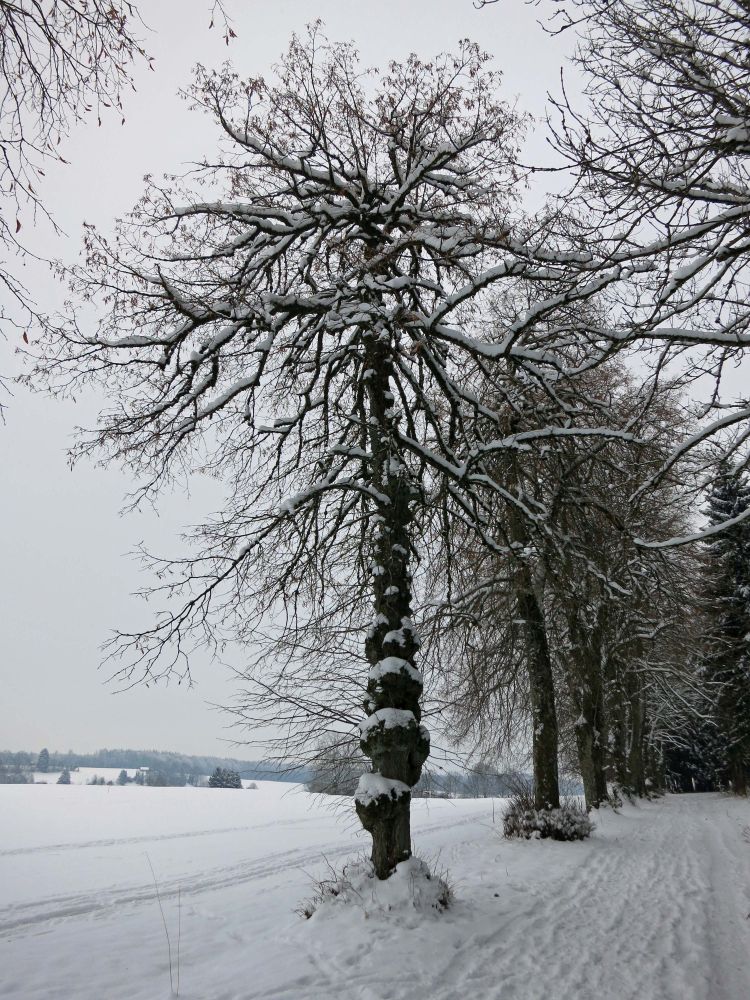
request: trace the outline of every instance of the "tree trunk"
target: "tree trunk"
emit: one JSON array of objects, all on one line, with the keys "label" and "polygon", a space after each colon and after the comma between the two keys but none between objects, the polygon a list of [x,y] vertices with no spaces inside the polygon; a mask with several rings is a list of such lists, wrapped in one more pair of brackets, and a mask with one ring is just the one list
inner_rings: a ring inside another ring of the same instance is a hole
[{"label": "tree trunk", "polygon": [[595,808],[608,799],[605,768],[606,741],[601,644],[599,634],[595,631],[588,631],[581,627],[577,614],[573,612],[569,617],[569,631],[571,642],[571,656],[566,668],[571,697],[577,717],[574,727],[575,731],[580,770],[587,808]]},{"label": "tree trunk", "polygon": [[[546,625],[543,608],[528,561],[520,557],[515,586],[517,607],[524,624],[526,659],[532,718],[532,746],[535,808],[540,809],[559,808],[558,748],[559,740],[553,674],[547,639]],[[508,519],[511,539],[521,550],[528,550],[530,541],[528,529],[521,513],[511,506]],[[514,468],[509,485],[517,485],[518,472]]]},{"label": "tree trunk", "polygon": [[654,741],[652,737],[651,730],[649,728],[649,737],[646,743],[645,762],[645,769],[647,788],[647,792],[661,795],[664,790],[664,777],[661,753]]},{"label": "tree trunk", "polygon": [[608,760],[607,771],[609,778],[625,791],[629,790],[629,775],[627,759],[627,697],[621,674],[622,669],[621,665],[614,665],[610,680],[607,703],[610,723],[609,730]]},{"label": "tree trunk", "polygon": [[[529,578],[519,593],[517,599],[519,610],[525,624],[528,674],[529,680],[533,730],[532,735],[535,805],[537,809],[559,808],[558,749],[558,733],[553,676],[543,613]],[[524,569],[521,574],[528,575],[528,570]]]},{"label": "tree trunk", "polygon": [[743,756],[740,749],[734,749],[731,754],[730,763],[730,773],[733,794],[743,796],[747,796],[747,789],[746,770],[744,764]]},{"label": "tree trunk", "polygon": [[375,497],[376,512],[371,519],[373,527],[370,547],[374,617],[364,648],[370,667],[364,708],[369,717],[361,724],[361,748],[372,762],[372,771],[361,778],[355,798],[358,817],[373,839],[372,860],[377,878],[387,879],[398,864],[411,856],[410,815],[411,786],[416,785],[429,752],[429,733],[420,723],[421,674],[414,664],[419,643],[411,624],[410,528],[412,519],[412,487],[396,444],[395,429],[398,420],[390,387],[392,365],[390,344],[373,333],[366,340],[365,382],[367,397],[369,460],[369,478]]},{"label": "tree trunk", "polygon": [[630,672],[628,685],[630,718],[630,743],[628,755],[629,786],[637,796],[643,797],[646,793],[644,759],[645,709],[643,697],[638,679]]},{"label": "tree trunk", "polygon": [[595,800],[597,806],[609,800],[606,773],[608,738],[608,729],[605,706],[603,679],[603,669],[598,672],[598,682],[594,704],[595,708],[594,724],[595,732],[593,751],[594,775],[595,783],[594,788]]},{"label": "tree trunk", "polygon": [[583,782],[585,802],[588,809],[598,804],[596,800],[596,782],[593,759],[593,727],[585,718],[582,712],[575,724],[575,732],[580,774]]},{"label": "tree trunk", "polygon": [[581,708],[581,713],[575,724],[575,729],[580,771],[584,787],[585,802],[588,808],[597,808],[609,799],[606,781],[604,743],[597,719],[597,705],[590,701]]}]

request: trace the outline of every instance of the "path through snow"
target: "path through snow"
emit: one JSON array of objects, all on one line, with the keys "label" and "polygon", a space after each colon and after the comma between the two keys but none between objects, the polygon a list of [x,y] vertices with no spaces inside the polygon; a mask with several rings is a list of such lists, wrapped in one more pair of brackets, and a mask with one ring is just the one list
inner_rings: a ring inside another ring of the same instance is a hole
[{"label": "path through snow", "polygon": [[472,996],[513,1000],[631,1000],[749,1000],[750,988],[750,845],[743,837],[743,827],[749,819],[747,805],[709,796],[676,796],[615,818],[606,813],[600,818],[598,834],[582,854],[576,869],[537,884],[527,905],[505,907],[502,921],[464,942],[455,960],[434,976],[427,994],[436,999],[458,997],[470,984]]}]

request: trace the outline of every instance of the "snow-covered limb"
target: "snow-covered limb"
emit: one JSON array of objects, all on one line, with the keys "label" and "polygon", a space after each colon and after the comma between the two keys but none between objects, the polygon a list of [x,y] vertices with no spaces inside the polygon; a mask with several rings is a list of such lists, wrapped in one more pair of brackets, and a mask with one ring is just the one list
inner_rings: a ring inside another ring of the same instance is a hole
[{"label": "snow-covered limb", "polygon": [[410,786],[397,780],[385,778],[377,772],[369,772],[361,775],[355,794],[355,800],[365,806],[370,806],[382,797],[392,801],[411,794]]},{"label": "snow-covered limb", "polygon": [[[404,672],[412,679],[421,683],[422,679],[421,671],[416,668],[407,660],[394,656],[388,656],[371,666],[368,673],[368,679],[377,680],[386,674]],[[406,640],[401,629],[396,632],[387,632],[383,642],[403,644]]]},{"label": "snow-covered limb", "polygon": [[[692,6],[665,0],[627,0],[615,5],[603,0],[561,0],[557,10],[585,27],[574,59],[593,101],[582,111],[564,93],[557,103],[553,142],[575,170],[575,192],[586,212],[586,244],[599,262],[650,262],[651,272],[632,276],[612,299],[612,320],[604,334],[612,343],[647,344],[660,351],[658,366],[661,375],[706,385],[712,379],[706,414],[720,419],[707,420],[690,442],[682,442],[676,458],[710,440],[717,454],[734,455],[736,442],[722,431],[728,370],[741,363],[750,342],[750,242],[746,233],[750,207],[749,148],[745,131],[750,114],[748,65],[740,57],[750,29],[750,17],[746,6],[727,0]],[[657,475],[667,477],[672,466],[668,458]]]},{"label": "snow-covered limb", "polygon": [[[373,729],[380,727],[386,730],[390,729],[416,727],[417,723],[416,717],[412,711],[392,708],[380,708],[358,724],[362,738],[367,739]],[[377,674],[373,677],[371,670],[370,679],[380,679],[384,674]],[[384,673],[393,673],[397,671],[387,671]]]}]

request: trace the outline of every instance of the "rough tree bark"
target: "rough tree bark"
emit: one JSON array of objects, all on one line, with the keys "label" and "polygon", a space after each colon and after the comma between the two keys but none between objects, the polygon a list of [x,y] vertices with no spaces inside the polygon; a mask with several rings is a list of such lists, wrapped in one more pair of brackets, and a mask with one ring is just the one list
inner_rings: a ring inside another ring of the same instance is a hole
[{"label": "rough tree bark", "polygon": [[364,647],[370,667],[364,708],[369,715],[361,726],[361,749],[372,761],[373,772],[362,777],[355,799],[358,816],[373,840],[372,860],[377,878],[386,879],[398,864],[411,856],[410,811],[411,788],[419,779],[422,767],[429,753],[429,733],[420,723],[421,674],[414,664],[419,644],[411,623],[410,525],[412,520],[412,488],[396,445],[395,428],[398,418],[391,385],[392,361],[392,338],[387,330],[375,331],[367,338],[367,388],[372,481],[379,495],[374,534],[371,543],[371,567],[375,617]]},{"label": "rough tree bark", "polygon": [[[552,664],[548,645],[544,610],[537,592],[533,571],[527,560],[520,557],[516,580],[516,600],[524,628],[527,654],[527,667],[532,720],[532,745],[535,805],[537,809],[559,808],[558,744],[559,740]],[[511,508],[509,514],[510,535],[514,545],[525,551],[529,546],[528,528],[517,510]]]},{"label": "rough tree bark", "polygon": [[744,796],[748,794],[746,774],[746,766],[743,754],[740,749],[735,748],[730,756],[730,778],[732,785],[732,790],[735,795],[740,795]]},{"label": "rough tree bark", "polygon": [[567,666],[571,697],[577,717],[574,725],[580,770],[583,782],[586,805],[595,808],[608,798],[605,769],[606,743],[606,724],[604,706],[601,637],[596,626],[589,630],[583,628],[574,610],[569,617],[568,625],[571,642],[571,659]]},{"label": "rough tree bark", "polygon": [[630,722],[630,736],[628,758],[629,786],[637,796],[642,797],[646,795],[644,754],[645,716],[645,707],[643,694],[640,682],[634,672],[630,671],[628,675],[628,698]]},{"label": "rough tree bark", "polygon": [[528,670],[532,717],[532,725],[535,807],[539,809],[559,808],[558,747],[558,730],[552,668],[547,641],[543,613],[532,586],[524,586],[518,595],[518,606],[525,623],[528,653]]}]

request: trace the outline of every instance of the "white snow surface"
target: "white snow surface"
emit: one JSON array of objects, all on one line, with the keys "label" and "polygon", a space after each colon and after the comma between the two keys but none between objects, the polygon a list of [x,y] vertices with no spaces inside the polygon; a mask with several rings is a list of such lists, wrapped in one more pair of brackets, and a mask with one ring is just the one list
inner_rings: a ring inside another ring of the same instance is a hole
[{"label": "white snow surface", "polygon": [[750,802],[711,795],[671,796],[662,801],[600,812],[592,839],[576,844],[501,839],[501,800],[415,800],[412,831],[418,854],[440,870],[449,869],[457,900],[447,913],[367,912],[367,906],[326,906],[307,922],[293,911],[312,891],[311,878],[323,878],[369,847],[346,800],[324,800],[282,783],[260,782],[256,792],[212,789],[33,785],[0,787],[0,997],[23,1000],[169,1000],[167,944],[148,862],[153,865],[171,938],[175,975],[178,915],[180,919],[180,997],[191,1000],[460,1000],[745,1000],[750,996]]}]

